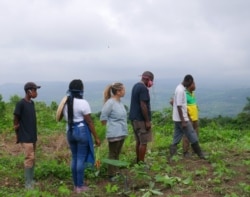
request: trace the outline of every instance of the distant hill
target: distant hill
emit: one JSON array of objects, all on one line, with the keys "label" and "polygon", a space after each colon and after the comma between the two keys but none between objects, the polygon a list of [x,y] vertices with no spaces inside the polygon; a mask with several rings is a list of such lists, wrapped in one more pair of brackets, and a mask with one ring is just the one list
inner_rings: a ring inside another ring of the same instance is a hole
[{"label": "distant hill", "polygon": [[[247,101],[246,98],[250,96],[250,87],[234,87],[234,88],[223,86],[215,86],[211,87],[206,85],[199,84],[197,87],[196,95],[200,111],[200,117],[215,117],[219,115],[225,116],[232,117],[236,116],[239,112],[241,112]],[[175,88],[179,81],[169,81],[162,79],[158,79],[160,80],[156,80],[154,86],[150,90],[152,110],[161,110],[170,107],[169,101],[173,94]],[[36,100],[45,102],[48,105],[50,105],[52,101],[59,103],[62,97],[65,95],[68,88],[68,82],[36,82],[43,87],[38,91],[39,94]],[[100,111],[103,103],[103,93],[104,89],[108,84],[113,82],[107,81],[98,81],[88,82],[88,81],[84,83],[85,88],[84,93],[84,98],[88,100],[91,106],[93,112],[95,113]],[[13,83],[11,84],[6,84],[0,85],[0,93],[3,97],[3,100],[7,102],[11,96],[16,95],[23,97],[24,95],[23,84],[17,84]],[[123,99],[123,103],[129,107],[130,101],[130,95],[132,87],[136,81],[127,80],[123,82],[126,88],[126,94]]]}]

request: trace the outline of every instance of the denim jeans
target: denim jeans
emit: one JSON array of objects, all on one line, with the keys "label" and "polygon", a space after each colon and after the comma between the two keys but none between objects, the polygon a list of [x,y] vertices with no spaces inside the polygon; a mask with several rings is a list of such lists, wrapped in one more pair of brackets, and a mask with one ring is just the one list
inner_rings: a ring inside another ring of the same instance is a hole
[{"label": "denim jeans", "polygon": [[186,136],[191,144],[196,143],[194,142],[198,142],[198,138],[196,133],[194,129],[193,128],[192,123],[189,121],[187,121],[187,125],[183,130],[181,122],[174,122],[174,130],[173,143],[171,144],[176,145],[181,141],[181,140],[183,136],[183,135],[187,135]]},{"label": "denim jeans", "polygon": [[85,163],[89,149],[89,145],[87,132],[90,132],[86,129],[87,125],[86,125],[82,122],[78,123],[75,123],[71,131],[69,130],[67,131],[67,135],[68,143],[69,143],[72,155],[71,168],[72,175],[74,184],[75,187],[79,187],[83,186]]}]

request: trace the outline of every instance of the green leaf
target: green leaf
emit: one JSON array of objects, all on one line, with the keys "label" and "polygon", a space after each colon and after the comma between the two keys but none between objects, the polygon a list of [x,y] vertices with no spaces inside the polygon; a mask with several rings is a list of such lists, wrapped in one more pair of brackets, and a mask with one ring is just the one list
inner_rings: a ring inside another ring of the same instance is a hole
[{"label": "green leaf", "polygon": [[151,195],[152,194],[148,191],[141,197],[150,197]]},{"label": "green leaf", "polygon": [[157,195],[163,195],[163,193],[157,190],[151,190],[151,193]]},{"label": "green leaf", "polygon": [[184,183],[182,184],[188,185],[192,183],[192,177],[190,176],[181,182]]},{"label": "green leaf", "polygon": [[105,158],[101,160],[103,164],[104,163],[109,164],[114,166],[121,167],[128,167],[129,165],[129,163],[125,161],[116,160],[112,159],[107,159]]}]

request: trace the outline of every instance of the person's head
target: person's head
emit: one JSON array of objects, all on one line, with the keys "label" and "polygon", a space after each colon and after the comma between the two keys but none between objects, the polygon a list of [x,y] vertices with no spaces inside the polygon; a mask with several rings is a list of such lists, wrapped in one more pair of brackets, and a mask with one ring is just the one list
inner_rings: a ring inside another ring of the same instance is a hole
[{"label": "person's head", "polygon": [[193,77],[191,77],[193,76],[189,74],[185,76],[183,82],[182,83],[184,87],[189,88],[192,84],[194,81]]},{"label": "person's head", "polygon": [[117,82],[112,84],[111,84],[106,87],[104,91],[104,104],[110,97],[111,99],[112,95],[117,96],[119,98],[124,96],[125,94],[125,88],[123,84],[119,82]]},{"label": "person's head", "polygon": [[75,79],[71,81],[69,85],[69,89],[68,91],[70,95],[70,96],[78,98],[82,98],[83,97],[83,93],[84,87],[82,80],[78,79]]},{"label": "person's head", "polygon": [[[73,115],[74,111],[73,108],[74,102],[74,98],[82,99],[83,97],[83,93],[84,87],[83,82],[79,79],[74,79],[69,83],[68,96],[67,102],[68,112],[68,124],[71,125],[73,124]],[[72,129],[71,126],[68,128]]]},{"label": "person's head", "polygon": [[33,82],[27,82],[24,86],[24,90],[26,94],[29,98],[36,98],[37,96],[37,89],[41,88],[42,87],[37,85]]},{"label": "person's head", "polygon": [[141,79],[144,84],[149,88],[153,86],[153,83],[154,77],[153,73],[149,71],[145,71],[144,73],[143,71],[142,78],[143,79]]},{"label": "person's head", "polygon": [[191,92],[195,91],[196,87],[194,80],[193,83],[188,87],[187,88],[188,91]]}]

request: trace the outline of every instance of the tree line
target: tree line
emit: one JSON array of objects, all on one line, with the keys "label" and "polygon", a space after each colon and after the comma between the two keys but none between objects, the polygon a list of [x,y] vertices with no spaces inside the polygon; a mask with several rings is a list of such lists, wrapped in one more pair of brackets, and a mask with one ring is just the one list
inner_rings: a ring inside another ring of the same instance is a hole
[{"label": "tree line", "polygon": [[[246,97],[246,103],[241,112],[235,117],[219,116],[212,118],[200,118],[199,123],[201,128],[209,126],[212,127],[222,127],[228,129],[242,130],[250,128],[250,97]],[[49,106],[44,102],[39,101],[35,101],[37,115],[38,127],[45,129],[52,130],[59,130],[64,129],[64,123],[55,123],[55,116],[58,105],[54,100]],[[16,103],[22,98],[16,95],[11,96],[8,102],[3,101],[2,95],[0,93],[0,133],[13,131],[13,111]],[[152,121],[154,125],[163,126],[167,124],[172,124],[172,107],[168,108],[165,108],[161,110],[152,112]],[[99,121],[100,112],[92,114],[92,115],[95,122]],[[127,105],[125,109],[128,109]]]}]

